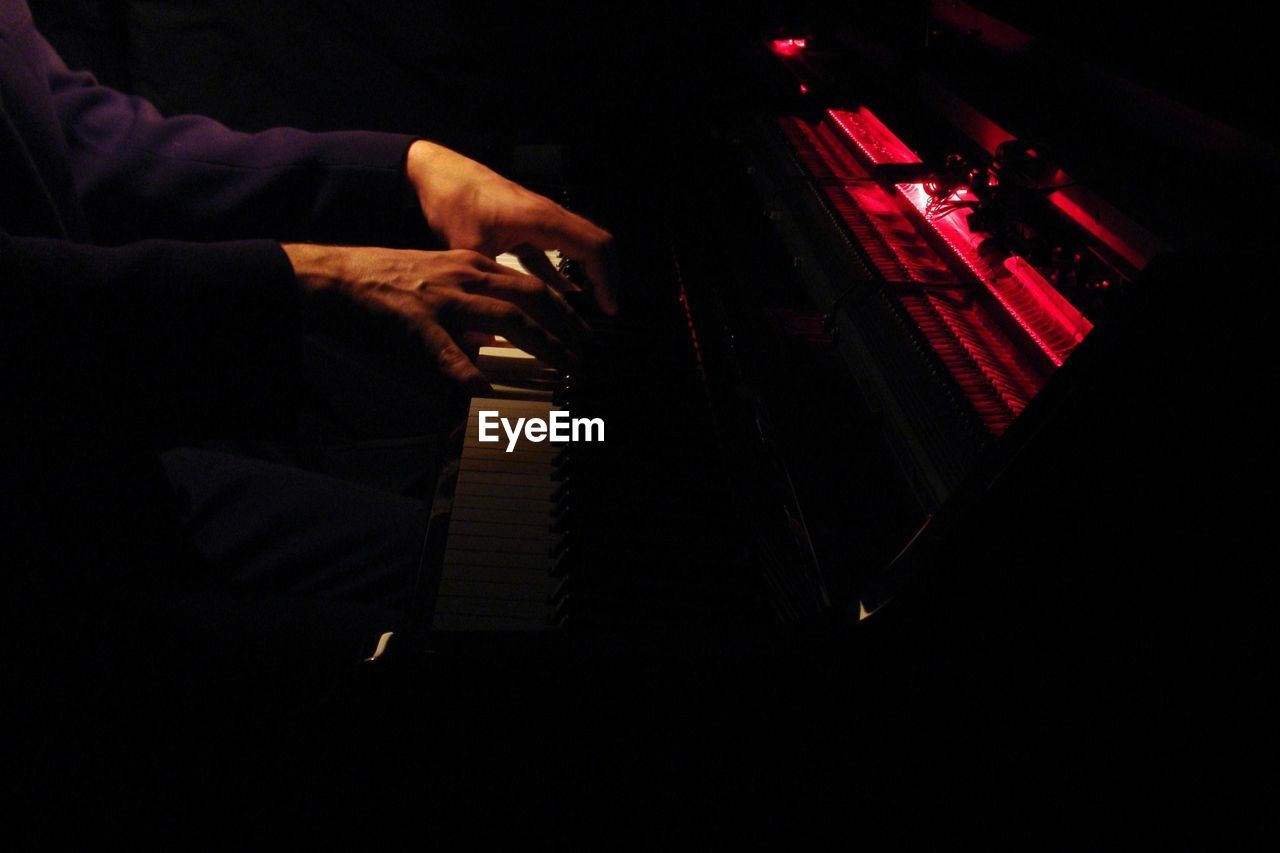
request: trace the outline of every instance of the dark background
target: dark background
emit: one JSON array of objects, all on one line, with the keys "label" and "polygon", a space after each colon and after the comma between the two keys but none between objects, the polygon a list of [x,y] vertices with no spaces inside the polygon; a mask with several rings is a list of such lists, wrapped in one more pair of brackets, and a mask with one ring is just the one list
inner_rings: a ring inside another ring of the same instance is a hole
[{"label": "dark background", "polygon": [[1271,97],[1273,78],[1267,61],[1274,35],[1261,5],[1231,2],[1191,6],[1154,2],[1015,3],[990,0],[974,7],[1032,36],[1026,54],[1006,56],[981,44],[992,34],[975,25],[973,46],[952,35],[946,43],[930,33],[930,3],[728,2],[713,0],[609,4],[570,0],[537,3],[292,0],[207,2],[203,0],[32,0],[37,21],[71,65],[91,68],[104,82],[148,97],[166,114],[192,112],[212,116],[241,131],[288,124],[310,130],[369,129],[419,134],[446,144],[528,182],[511,152],[520,145],[567,141],[597,176],[667,169],[657,152],[679,146],[681,134],[694,135],[718,112],[737,117],[763,108],[759,45],[768,34],[809,35],[819,45],[875,43],[895,52],[899,69],[926,68],[935,79],[1041,150],[1107,199],[1181,248],[1269,247],[1271,231],[1257,222],[1271,213],[1266,187],[1277,180],[1275,124],[1261,104]]},{"label": "dark background", "polygon": [[[1121,541],[1072,540],[1057,563],[1080,572],[1041,583],[1032,569],[1006,577],[993,602],[1008,611],[1058,596],[1052,622],[973,620],[961,612],[935,619],[960,597],[981,598],[956,581],[933,588],[934,603],[873,643],[805,662],[773,661],[756,667],[691,663],[576,674],[559,701],[545,701],[557,687],[530,687],[517,669],[463,662],[443,680],[455,693],[435,699],[433,719],[418,735],[374,735],[376,752],[404,756],[393,778],[429,777],[434,796],[457,779],[463,792],[445,801],[517,792],[540,801],[545,778],[573,777],[555,817],[583,818],[582,791],[633,773],[621,796],[662,805],[636,822],[677,835],[678,814],[691,810],[726,836],[777,826],[769,811],[786,812],[805,829],[836,829],[840,841],[899,828],[889,808],[919,802],[908,822],[991,830],[1034,814],[1040,838],[1054,839],[1099,815],[1124,817],[1140,801],[1167,822],[1178,810],[1250,809],[1271,787],[1234,775],[1241,762],[1257,767],[1273,744],[1262,720],[1264,667],[1251,656],[1266,645],[1265,609],[1240,540],[1266,526],[1265,504],[1245,516],[1160,513],[1103,492],[1096,511]],[[912,56],[924,45],[924,4],[776,3],[539,3],[301,0],[210,2],[33,2],[37,21],[71,65],[93,68],[105,82],[149,96],[165,113],[200,112],[247,131],[285,123],[313,130],[360,128],[422,133],[503,168],[514,146],[587,134],[600,160],[622,171],[679,133],[671,127],[699,113],[751,105],[750,76],[738,72],[761,34],[868,31]],[[1203,8],[1088,2],[1052,4],[984,3],[982,7],[1040,36],[1048,53],[1116,73],[1274,142],[1263,106],[1273,98],[1267,57],[1272,37],[1261,10],[1217,3]],[[1206,410],[1221,378],[1187,351],[1170,377],[1168,363],[1148,367],[1169,378],[1159,397],[1164,422],[1190,422],[1142,449],[1160,488],[1187,488],[1188,479],[1213,484],[1205,503],[1240,487],[1251,456]],[[379,761],[347,754],[364,718],[330,733],[330,752],[298,749],[319,779],[331,759],[366,781]],[[1164,574],[1156,609],[1118,632],[1144,585],[1122,571]],[[547,738],[541,746],[516,748],[495,733],[525,712]],[[441,748],[460,727],[472,740],[446,750],[473,760],[466,780],[457,778],[458,763],[413,763]],[[972,557],[975,572],[994,550],[1005,566],[1024,567],[1021,543],[997,543]],[[1218,341],[1235,331],[1231,297],[1211,300]],[[1107,444],[1106,459],[1121,467],[1142,444],[1132,435],[1130,444]],[[1253,407],[1254,387],[1239,380],[1228,409]],[[254,735],[265,750],[290,734],[274,728]],[[1267,337],[1262,316],[1253,316],[1239,333]],[[225,776],[262,770],[247,761],[222,767]],[[283,799],[296,808],[315,792],[304,786]],[[680,701],[683,686],[700,685],[697,703]],[[401,814],[412,804],[411,787],[394,801]],[[967,812],[952,823],[941,816],[948,804]],[[931,654],[916,658],[900,650],[928,644]],[[855,801],[875,814],[854,817]]]},{"label": "dark background", "polygon": [[[165,112],[200,112],[247,131],[283,124],[315,130],[361,128],[426,134],[475,154],[493,150],[503,141],[536,142],[558,139],[558,127],[578,119],[579,108],[654,110],[682,93],[721,97],[734,87],[732,64],[745,42],[770,32],[830,35],[850,28],[869,32],[910,52],[924,47],[927,3],[834,3],[827,0],[761,3],[659,0],[636,5],[569,0],[533,3],[389,0],[369,4],[358,0],[173,0],[31,0],[37,21],[71,65],[92,68],[104,82],[148,96]],[[1024,3],[988,0],[975,6],[1035,36],[1044,50],[1113,72],[1253,134],[1269,135],[1272,129],[1259,100],[1269,98],[1274,82],[1267,56],[1275,37],[1264,4],[1134,2]],[[697,91],[710,82],[722,87],[719,92]]]}]

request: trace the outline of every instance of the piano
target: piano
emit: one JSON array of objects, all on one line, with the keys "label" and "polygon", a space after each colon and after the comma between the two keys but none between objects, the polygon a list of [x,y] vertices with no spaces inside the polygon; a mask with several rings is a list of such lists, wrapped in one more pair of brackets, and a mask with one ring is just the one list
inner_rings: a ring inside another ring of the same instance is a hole
[{"label": "piano", "polygon": [[[1150,206],[1127,210],[1084,177],[1097,150],[1080,152],[1039,126],[1023,137],[1016,112],[993,117],[928,74],[884,74],[884,52],[843,31],[776,33],[754,45],[750,75],[737,94],[652,134],[652,157],[620,175],[599,152],[618,127],[579,129],[586,165],[544,184],[616,232],[623,252],[624,311],[615,319],[587,312],[601,342],[573,375],[562,375],[501,340],[479,353],[494,395],[467,401],[440,485],[418,591],[422,615],[411,645],[434,652],[731,654],[902,633],[890,625],[953,626],[1028,592],[1043,605],[1088,556],[1108,553],[1117,509],[1159,500],[1151,453],[1177,453],[1175,438],[1134,443],[1169,426],[1170,377],[1209,369],[1169,350],[1170,328],[1196,322],[1195,282],[1242,261],[1209,261],[1186,229],[1156,230]],[[556,407],[605,421],[607,440],[597,444],[521,443],[514,453],[476,441],[481,408],[543,418]],[[931,37],[944,64],[964,29],[963,10],[933,5]],[[1134,593],[1143,585],[1116,566],[1081,583]],[[1141,357],[1161,345],[1168,360],[1157,368]],[[981,38],[966,37],[962,50],[986,50]],[[1265,156],[1247,168],[1275,169]],[[553,257],[572,278],[573,263]]]},{"label": "piano", "polygon": [[[678,298],[661,306],[660,319],[592,319],[603,346],[575,375],[563,375],[502,339],[480,349],[477,364],[493,384],[493,396],[471,398],[453,465],[445,467],[432,526],[440,534],[426,550],[439,558],[423,575],[431,610],[430,643],[447,643],[479,634],[505,635],[504,645],[518,647],[539,633],[552,645],[585,643],[591,649],[667,648],[692,642],[723,650],[743,641],[750,619],[761,618],[765,601],[747,574],[744,543],[722,524],[727,510],[737,502],[717,468],[724,463],[693,324],[686,305]],[[591,444],[518,443],[514,451],[478,441],[478,412],[494,409],[509,417],[544,417],[556,408],[605,421],[605,441]],[[669,336],[671,322],[682,324],[687,334]],[[548,253],[572,277],[572,265]],[[498,260],[519,269],[513,255]]]}]

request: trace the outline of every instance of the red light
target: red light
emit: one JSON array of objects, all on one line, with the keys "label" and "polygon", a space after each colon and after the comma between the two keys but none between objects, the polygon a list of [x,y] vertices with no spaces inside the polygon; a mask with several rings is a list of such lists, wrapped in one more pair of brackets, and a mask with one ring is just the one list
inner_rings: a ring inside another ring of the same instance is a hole
[{"label": "red light", "polygon": [[1046,330],[1046,337],[1053,336],[1057,338],[1058,352],[1064,355],[1069,354],[1076,344],[1080,343],[1093,328],[1093,324],[1076,309],[1029,263],[1017,255],[1011,255],[1004,260],[1003,265],[1016,279],[1034,306],[1028,304],[1027,313],[1043,315],[1042,328]]},{"label": "red light", "polygon": [[771,42],[772,51],[782,56],[792,56],[804,50],[807,46],[807,40],[804,38],[788,38],[784,39],[776,39]]},{"label": "red light", "polygon": [[[1155,239],[1134,233],[1121,236],[1119,232],[1123,226],[1122,216],[1096,198],[1088,198],[1082,193],[1077,195],[1075,187],[1068,187],[1051,193],[1047,200],[1074,222],[1086,230],[1127,263],[1139,270],[1144,269],[1149,261],[1161,248]],[[1137,230],[1130,227],[1130,232]]]},{"label": "red light", "polygon": [[[936,232],[1009,313],[1054,365],[1060,365],[1093,326],[1024,260],[1011,258],[1002,267],[988,264],[978,251],[983,236],[970,232],[966,216],[955,210],[943,216],[930,216],[930,197],[922,184],[897,184],[896,189],[921,215],[927,225]],[[871,164],[920,162],[913,151],[866,107],[859,107],[856,112],[829,109],[828,116]]]},{"label": "red light", "polygon": [[807,94],[809,91],[808,85],[804,83],[800,83],[799,88],[801,94]]},{"label": "red light", "polygon": [[[828,185],[822,190],[883,277],[892,286],[899,301],[963,391],[979,418],[993,434],[1001,434],[1039,391],[1052,368],[1060,365],[1090,331],[1093,325],[1030,264],[1020,257],[988,258],[978,250],[987,235],[970,230],[967,213],[963,208],[930,216],[930,196],[921,183],[899,183],[887,191],[871,179],[876,165],[919,163],[919,159],[905,143],[864,106],[853,111],[830,110],[824,122],[812,124],[796,117],[782,121],[788,138],[811,174],[856,180]],[[944,256],[960,262],[976,281],[959,275]],[[1003,321],[1007,316],[1022,332],[1013,334]],[[992,299],[974,299],[976,285]],[[968,199],[969,191],[963,188],[954,194],[958,200]],[[924,239],[929,231],[940,240]]]},{"label": "red light", "polygon": [[1092,328],[1092,324],[1029,265],[1019,257],[1011,256],[1001,265],[989,263],[978,252],[983,236],[969,230],[966,213],[954,211],[942,216],[930,217],[927,212],[929,197],[921,184],[897,184],[896,189],[921,215],[925,222],[935,231],[1022,328],[1055,366],[1060,366],[1075,347]]},{"label": "red light", "polygon": [[919,163],[919,158],[866,107],[860,107],[854,112],[843,110],[828,110],[828,115],[833,122],[873,165]]}]

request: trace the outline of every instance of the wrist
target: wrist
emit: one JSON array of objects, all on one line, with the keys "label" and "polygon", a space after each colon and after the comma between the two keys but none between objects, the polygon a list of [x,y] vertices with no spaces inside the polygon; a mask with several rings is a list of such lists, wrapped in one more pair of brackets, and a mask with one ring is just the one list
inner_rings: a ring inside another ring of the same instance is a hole
[{"label": "wrist", "polygon": [[431,205],[432,191],[432,173],[437,171],[439,162],[443,156],[449,152],[444,147],[430,141],[421,139],[411,143],[406,156],[405,174],[409,184],[414,191],[425,213]]},{"label": "wrist", "polygon": [[280,245],[290,263],[296,280],[304,293],[313,293],[332,288],[341,279],[344,254],[344,247],[297,243]]}]

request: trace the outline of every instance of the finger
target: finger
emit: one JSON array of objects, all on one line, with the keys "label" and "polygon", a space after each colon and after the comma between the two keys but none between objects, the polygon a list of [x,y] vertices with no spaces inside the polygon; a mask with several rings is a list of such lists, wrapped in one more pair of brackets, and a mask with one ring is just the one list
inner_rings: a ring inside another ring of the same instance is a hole
[{"label": "finger", "polygon": [[564,254],[582,263],[595,300],[603,312],[613,316],[618,310],[616,265],[613,254],[613,239],[610,234],[582,217],[561,209],[550,221],[539,222],[537,231],[526,241],[543,250],[558,249]]},{"label": "finger", "polygon": [[464,352],[473,363],[477,360],[481,348],[495,345],[495,339],[493,335],[485,332],[471,331],[464,331],[457,336],[457,340]]},{"label": "finger", "polygon": [[426,348],[435,356],[439,371],[448,379],[464,388],[473,396],[491,393],[491,386],[480,371],[444,328],[425,318],[417,325]]},{"label": "finger", "polygon": [[451,316],[457,317],[457,324],[464,329],[485,331],[505,336],[509,341],[547,363],[562,369],[572,369],[579,363],[575,354],[558,338],[539,325],[535,320],[513,303],[481,295],[472,295],[452,304],[450,311]]},{"label": "finger", "polygon": [[618,314],[618,287],[619,277],[616,253],[612,236],[606,233],[604,240],[598,245],[595,252],[582,259],[587,277],[594,283],[602,283],[593,291],[598,305],[605,314],[612,316]]},{"label": "finger", "polygon": [[557,270],[544,251],[528,244],[513,248],[512,253],[517,257],[528,272],[562,293],[572,292],[581,289],[565,277]]},{"label": "finger", "polygon": [[[580,349],[594,336],[590,326],[568,303],[560,293],[533,276],[522,275],[509,270],[498,273],[490,274],[482,281],[479,294],[513,303],[530,316],[539,324],[576,349]],[[471,292],[477,292],[474,288],[467,288]]]},{"label": "finger", "polygon": [[477,350],[482,347],[493,346],[496,341],[494,335],[490,333],[477,331],[464,331],[457,336],[457,341],[465,351]]},{"label": "finger", "polygon": [[[469,292],[505,300],[517,305],[537,322],[574,348],[579,350],[595,335],[590,327],[556,289],[539,278],[525,274],[494,259],[477,255],[466,258],[482,275],[468,277],[461,282],[463,289]],[[541,259],[555,276],[559,275],[541,250],[527,245],[520,247],[530,255]]]}]

